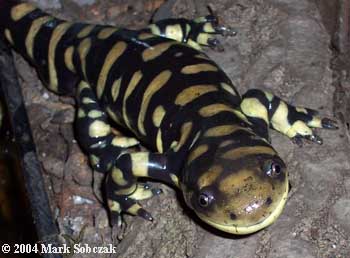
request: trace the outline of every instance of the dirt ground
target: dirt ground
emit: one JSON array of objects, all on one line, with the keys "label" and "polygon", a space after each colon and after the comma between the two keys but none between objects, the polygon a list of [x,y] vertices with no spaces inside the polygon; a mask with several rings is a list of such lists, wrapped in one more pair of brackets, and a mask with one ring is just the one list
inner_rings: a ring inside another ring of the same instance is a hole
[{"label": "dirt ground", "polygon": [[[350,87],[348,57],[348,15],[349,1],[265,0],[219,0],[213,1],[173,0],[32,0],[45,9],[66,19],[94,22],[132,28],[139,28],[147,24],[155,10],[161,7],[156,16],[186,17],[191,18],[206,14],[206,4],[210,5],[219,16],[222,24],[234,27],[238,32],[238,36],[222,39],[226,52],[220,53],[208,50],[209,55],[223,68],[241,93],[250,88],[266,89],[294,104],[320,110],[323,115],[338,118],[340,129],[336,131],[317,131],[324,140],[323,146],[308,144],[300,148],[284,137],[272,131],[272,143],[288,165],[290,182],[292,187],[285,210],[275,224],[257,233],[243,237],[236,237],[215,232],[199,222],[191,212],[179,202],[178,193],[163,185],[164,194],[146,202],[145,206],[152,212],[156,222],[150,223],[135,217],[125,216],[126,225],[123,229],[109,228],[106,210],[102,207],[99,185],[102,176],[92,173],[85,157],[75,140],[72,124],[74,119],[74,100],[66,97],[58,97],[43,88],[34,70],[16,55],[16,63],[19,73],[35,139],[38,147],[38,154],[41,161],[53,212],[58,223],[62,241],[69,244],[76,243],[103,246],[111,243],[117,247],[118,252],[111,257],[140,258],[184,257],[203,258],[221,257],[226,258],[295,258],[303,257],[350,258],[350,137],[349,133]],[[97,257],[91,254],[85,254],[80,257]],[[102,254],[98,257],[109,257]]]}]

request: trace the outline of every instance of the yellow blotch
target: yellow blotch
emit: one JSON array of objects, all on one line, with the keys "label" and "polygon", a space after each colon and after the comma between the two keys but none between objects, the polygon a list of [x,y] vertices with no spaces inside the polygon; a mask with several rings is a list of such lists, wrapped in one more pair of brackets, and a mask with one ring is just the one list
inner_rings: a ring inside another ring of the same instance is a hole
[{"label": "yellow blotch", "polygon": [[130,130],[131,128],[130,122],[127,115],[126,102],[128,98],[132,93],[143,76],[142,72],[140,70],[136,72],[135,72],[132,77],[127,87],[126,91],[124,95],[123,104],[123,116],[125,123]]},{"label": "yellow blotch", "polygon": [[109,38],[109,37],[119,29],[116,28],[105,28],[103,29],[98,33],[97,37],[102,40]]},{"label": "yellow blotch", "polygon": [[278,106],[271,119],[271,122],[275,130],[276,130],[286,135],[291,126],[288,120],[288,115],[289,111],[287,105],[282,101],[281,100]]},{"label": "yellow blotch", "polygon": [[201,156],[202,155],[206,152],[207,152],[209,148],[207,144],[205,144],[198,146],[198,147],[191,151],[187,161],[187,164],[189,164],[194,160]]},{"label": "yellow blotch", "polygon": [[120,89],[121,83],[122,78],[117,79],[119,80],[114,81],[114,82],[111,88],[111,93],[113,101],[117,101],[116,100],[118,97]]},{"label": "yellow blotch", "polygon": [[191,30],[191,26],[188,24],[186,24],[186,36],[189,35],[189,34]]},{"label": "yellow blotch", "polygon": [[204,134],[205,137],[217,137],[229,135],[239,130],[246,130],[246,129],[237,125],[221,125],[219,126],[213,127],[207,130]]},{"label": "yellow blotch", "polygon": [[206,63],[202,63],[202,64],[189,65],[184,67],[181,69],[181,73],[188,74],[194,74],[202,72],[214,71],[218,71],[218,68],[215,66],[211,64]]},{"label": "yellow blotch", "polygon": [[206,23],[207,22],[207,18],[204,16],[200,16],[202,17],[198,17],[193,20],[195,23]]},{"label": "yellow blotch", "polygon": [[146,135],[144,124],[145,116],[148,109],[149,104],[154,94],[165,85],[170,78],[172,74],[170,70],[165,70],[156,76],[147,87],[143,96],[140,111],[140,113],[138,117],[138,128],[140,132],[144,135]]},{"label": "yellow blotch", "polygon": [[233,86],[230,85],[226,83],[221,82],[223,83],[220,83],[221,87],[232,95],[237,96],[237,95],[233,87]]},{"label": "yellow blotch", "polygon": [[99,164],[100,160],[100,158],[95,155],[91,154],[90,156],[89,154],[89,159],[92,166],[97,166],[95,165]]},{"label": "yellow blotch", "polygon": [[178,141],[173,141],[170,146],[171,149],[173,149],[178,145]]},{"label": "yellow blotch", "polygon": [[191,122],[187,122],[183,124],[180,131],[181,131],[181,134],[180,139],[178,143],[174,148],[174,151],[177,152],[186,142],[189,136],[192,129],[193,123]]},{"label": "yellow blotch", "polygon": [[270,147],[264,146],[250,146],[246,147],[240,147],[232,149],[226,152],[222,155],[222,158],[233,160],[234,160],[250,155],[265,154],[274,155],[278,154]]},{"label": "yellow blotch", "polygon": [[295,122],[294,122],[292,126],[289,128],[285,134],[289,137],[291,138],[295,136],[297,135],[295,134],[306,135],[312,135],[312,130],[303,122],[299,120]]},{"label": "yellow blotch", "polygon": [[272,101],[274,97],[271,93],[264,91],[264,93],[269,102],[271,102]]},{"label": "yellow blotch", "polygon": [[247,205],[245,200],[249,196],[250,192],[258,192],[259,195],[263,194],[264,192],[259,193],[259,189],[267,189],[271,188],[269,187],[264,184],[258,184],[258,182],[256,182],[256,178],[254,175],[254,171],[245,169],[241,169],[238,173],[232,173],[227,176],[228,177],[223,178],[219,185],[219,189],[222,193],[231,195],[231,196],[236,192],[240,193],[240,192],[244,191],[245,187],[245,185],[260,185],[260,188],[256,187],[248,192],[248,196],[246,196],[247,194],[242,195],[242,197],[238,199],[241,202],[243,201],[243,203],[237,203],[232,208],[232,210],[236,206],[242,210]]},{"label": "yellow blotch", "polygon": [[96,103],[94,100],[88,97],[84,97],[82,100],[82,101],[83,104],[87,104]]},{"label": "yellow blotch", "polygon": [[48,61],[49,73],[50,83],[49,88],[54,91],[57,91],[58,84],[57,73],[55,65],[55,54],[57,45],[61,39],[62,37],[66,32],[72,25],[73,24],[69,22],[65,22],[60,24],[54,29],[54,30],[51,36],[49,44],[48,55]]},{"label": "yellow blotch", "polygon": [[163,153],[163,149],[162,134],[160,127],[157,132],[156,141],[156,146],[159,153]]},{"label": "yellow blotch", "polygon": [[153,121],[153,123],[155,127],[159,127],[163,119],[166,112],[163,106],[159,105],[161,106],[157,106],[153,113],[152,119]]},{"label": "yellow blotch", "polygon": [[226,140],[222,142],[219,146],[219,148],[223,148],[229,145],[234,143],[236,141],[232,140]]},{"label": "yellow blotch", "polygon": [[243,121],[250,125],[252,124],[242,112],[236,109],[234,109],[233,113],[237,115],[237,117],[241,119]]},{"label": "yellow blotch", "polygon": [[147,27],[151,30],[152,34],[156,35],[160,35],[161,34],[160,30],[158,26],[154,24],[152,24]]},{"label": "yellow blotch", "polygon": [[113,164],[113,162],[108,162],[106,166],[106,169],[108,172],[111,168]]},{"label": "yellow blotch", "polygon": [[207,186],[212,185],[221,173],[223,170],[222,166],[218,165],[215,165],[211,167],[210,166],[209,170],[199,177],[198,182],[198,186],[201,188],[203,188]]},{"label": "yellow blotch", "polygon": [[108,75],[110,70],[112,66],[121,55],[123,54],[127,47],[127,45],[125,42],[121,41],[116,43],[109,52],[105,59],[105,61],[102,67],[97,83],[97,97],[99,98],[102,96],[105,86]]},{"label": "yellow blotch", "polygon": [[65,51],[64,55],[64,59],[66,66],[71,72],[75,72],[75,68],[73,62],[73,58],[74,48],[75,47],[72,46],[68,47]]},{"label": "yellow blotch", "polygon": [[131,214],[132,215],[137,215],[138,212],[141,208],[142,207],[138,204],[136,203],[134,204],[130,207],[127,209],[127,213]]},{"label": "yellow blotch", "polygon": [[209,60],[210,60],[208,57],[203,54],[198,54],[193,57],[200,59]]},{"label": "yellow blotch", "polygon": [[53,17],[49,16],[45,16],[43,17],[37,18],[37,19],[33,21],[29,30],[26,37],[25,42],[26,49],[29,56],[32,60],[34,58],[33,55],[34,41],[37,34],[42,26],[49,21],[53,19]]},{"label": "yellow blotch", "polygon": [[89,127],[89,136],[94,138],[107,136],[111,131],[110,125],[109,125],[102,121],[98,120],[95,120]]},{"label": "yellow blotch", "polygon": [[269,125],[268,114],[268,112],[266,108],[258,99],[254,98],[245,98],[241,103],[240,107],[244,114],[245,115],[251,117],[263,119],[266,123],[268,125]]},{"label": "yellow blotch", "polygon": [[77,35],[77,38],[83,38],[89,35],[95,27],[95,25],[88,25],[82,29]]},{"label": "yellow blotch", "polygon": [[178,177],[174,174],[173,173],[169,173],[171,179],[174,184],[178,187],[179,187],[179,181]]},{"label": "yellow blotch", "polygon": [[229,112],[233,112],[233,111],[232,107],[228,106],[224,104],[213,104],[203,107],[199,110],[199,114],[203,117],[210,117],[215,115],[221,112],[227,111]]},{"label": "yellow blotch", "polygon": [[181,26],[182,25],[176,24],[174,25],[170,25],[166,26],[165,30],[165,34],[167,38],[173,39],[177,41],[182,42],[183,36],[183,32]]},{"label": "yellow blotch", "polygon": [[190,38],[187,42],[187,45],[191,46],[193,48],[199,51],[202,51],[202,49],[200,45],[196,42],[191,39]]},{"label": "yellow blotch", "polygon": [[112,171],[112,174],[111,175],[113,180],[116,184],[120,186],[124,186],[127,185],[128,182],[125,179],[121,170],[115,167],[114,167]]},{"label": "yellow blotch", "polygon": [[114,190],[114,194],[119,195],[129,195],[135,191],[137,187],[137,185],[135,184],[131,185],[130,187],[122,189],[115,191]]},{"label": "yellow blotch", "polygon": [[33,5],[28,3],[25,3],[17,5],[11,9],[11,16],[12,20],[17,21],[18,21],[31,12],[36,9],[38,9]]},{"label": "yellow blotch", "polygon": [[85,111],[83,109],[79,108],[78,111],[78,118],[84,118],[86,115]]},{"label": "yellow blotch", "polygon": [[118,136],[114,137],[111,143],[113,146],[117,146],[122,148],[126,148],[134,146],[138,144],[139,144],[139,142],[136,138],[130,137],[123,137]]},{"label": "yellow blotch", "polygon": [[78,51],[82,68],[82,71],[84,75],[85,80],[87,78],[86,73],[86,57],[91,47],[91,39],[87,38],[86,38],[79,44],[78,49]]},{"label": "yellow blotch", "polygon": [[195,86],[191,86],[185,89],[177,95],[175,102],[176,105],[184,106],[188,103],[191,102],[202,95],[203,95],[210,92],[217,91],[217,88],[213,85],[193,85]]},{"label": "yellow blotch", "polygon": [[108,202],[108,206],[110,210],[118,213],[121,212],[121,208],[119,203],[115,201],[111,200],[106,201]]},{"label": "yellow blotch", "polygon": [[305,108],[301,107],[295,107],[296,111],[301,113],[308,114],[307,110]]},{"label": "yellow blotch", "polygon": [[313,119],[309,122],[308,123],[309,126],[318,128],[322,128],[322,120],[318,117],[313,117]]},{"label": "yellow blotch", "polygon": [[88,83],[84,81],[81,81],[78,86],[77,96],[79,96],[82,92],[84,89],[90,89],[90,87]]},{"label": "yellow blotch", "polygon": [[130,156],[132,164],[132,172],[134,176],[139,177],[147,177],[148,175],[149,156],[149,153],[147,152],[137,152],[139,153],[134,153],[130,154]]},{"label": "yellow blotch", "polygon": [[14,43],[12,35],[10,30],[9,29],[5,29],[4,33],[6,38],[11,45],[14,45]]},{"label": "yellow blotch", "polygon": [[160,56],[174,44],[176,43],[174,42],[170,41],[172,42],[165,42],[148,48],[143,51],[142,54],[143,61],[146,62],[154,59]]},{"label": "yellow blotch", "polygon": [[97,110],[91,110],[90,112],[89,110],[88,117],[92,118],[96,118],[101,117],[103,113],[101,111]]},{"label": "yellow blotch", "polygon": [[211,23],[207,22],[203,27],[203,31],[209,33],[215,33],[215,30]]},{"label": "yellow blotch", "polygon": [[152,192],[152,190],[148,189],[145,188],[144,185],[140,184],[138,184],[136,190],[129,196],[128,197],[132,199],[139,200],[144,200],[150,198],[154,195]]},{"label": "yellow blotch", "polygon": [[149,38],[153,38],[156,36],[154,34],[148,33],[141,33],[138,37],[138,39],[142,40],[151,39]]},{"label": "yellow blotch", "polygon": [[199,33],[199,35],[197,37],[196,42],[200,43],[198,44],[206,45],[208,44],[208,40],[213,37],[209,34],[205,33]]}]

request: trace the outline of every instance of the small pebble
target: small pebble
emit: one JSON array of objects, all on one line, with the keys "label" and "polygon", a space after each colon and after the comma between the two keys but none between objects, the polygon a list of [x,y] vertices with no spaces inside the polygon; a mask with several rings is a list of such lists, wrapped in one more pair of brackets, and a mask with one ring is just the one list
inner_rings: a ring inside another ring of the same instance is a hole
[{"label": "small pebble", "polygon": [[77,195],[73,195],[73,203],[76,205],[89,204],[93,204],[93,201],[87,198],[82,197]]},{"label": "small pebble", "polygon": [[70,0],[79,6],[90,5],[95,4],[96,1],[94,0]]},{"label": "small pebble", "polygon": [[43,9],[61,9],[62,7],[60,0],[38,0],[34,1],[38,6],[39,7]]},{"label": "small pebble", "polygon": [[42,94],[42,97],[47,100],[50,98],[49,94],[46,92]]}]

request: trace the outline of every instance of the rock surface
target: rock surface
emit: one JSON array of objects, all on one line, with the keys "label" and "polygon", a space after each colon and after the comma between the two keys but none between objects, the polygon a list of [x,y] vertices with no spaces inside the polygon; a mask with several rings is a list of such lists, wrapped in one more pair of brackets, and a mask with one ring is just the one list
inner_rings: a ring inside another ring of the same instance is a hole
[{"label": "rock surface", "polygon": [[[294,104],[320,110],[322,114],[332,117],[334,111],[341,120],[340,129],[336,131],[318,131],[324,140],[324,145],[306,145],[300,149],[286,138],[272,131],[272,143],[288,165],[292,188],[286,208],[276,223],[261,232],[245,237],[234,237],[213,232],[203,225],[182,205],[173,190],[164,186],[164,194],[147,202],[146,208],[151,211],[157,221],[153,223],[126,216],[127,226],[125,230],[112,229],[108,226],[106,214],[100,201],[99,185],[101,181],[101,175],[89,176],[87,163],[75,142],[71,128],[71,120],[57,122],[54,118],[64,110],[71,114],[69,101],[58,97],[43,88],[30,67],[18,57],[17,64],[23,83],[23,90],[30,112],[33,130],[44,169],[45,173],[53,210],[58,212],[58,221],[61,232],[90,245],[103,246],[113,242],[119,252],[112,257],[134,258],[167,257],[181,258],[186,257],[201,258],[221,257],[249,258],[254,257],[279,258],[320,257],[344,258],[350,255],[350,189],[349,132],[345,125],[349,118],[345,113],[350,104],[346,94],[347,76],[339,77],[340,69],[346,73],[350,66],[335,67],[333,61],[337,53],[330,47],[335,27],[332,22],[322,23],[333,19],[320,7],[324,1],[289,0],[236,0],[207,1],[219,15],[222,23],[238,29],[238,36],[224,39],[225,54],[206,50],[209,54],[227,73],[242,94],[249,88],[266,89]],[[137,28],[147,24],[152,12],[165,1],[122,1],[64,0],[60,1],[34,0],[44,8],[56,8],[55,13],[67,18],[85,18],[96,22],[114,24]],[[194,7],[206,4],[200,1],[177,0],[172,9],[173,17],[196,17]],[[76,203],[77,196],[90,201]],[[91,253],[73,257],[97,257]],[[343,88],[344,94],[337,94]],[[53,164],[49,165],[47,160],[52,160]],[[74,15],[71,6],[75,6]],[[89,186],[94,180],[94,187]]]}]

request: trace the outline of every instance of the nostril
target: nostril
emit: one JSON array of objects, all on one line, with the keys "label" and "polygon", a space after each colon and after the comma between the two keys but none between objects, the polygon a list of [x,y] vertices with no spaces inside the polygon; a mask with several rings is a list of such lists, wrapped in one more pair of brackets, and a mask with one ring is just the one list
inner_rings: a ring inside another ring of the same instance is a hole
[{"label": "nostril", "polygon": [[237,218],[236,214],[232,212],[230,212],[230,219],[232,220],[236,220]]},{"label": "nostril", "polygon": [[270,197],[269,196],[266,200],[265,204],[266,202],[266,206],[267,204],[269,206],[272,202],[272,198]]}]

